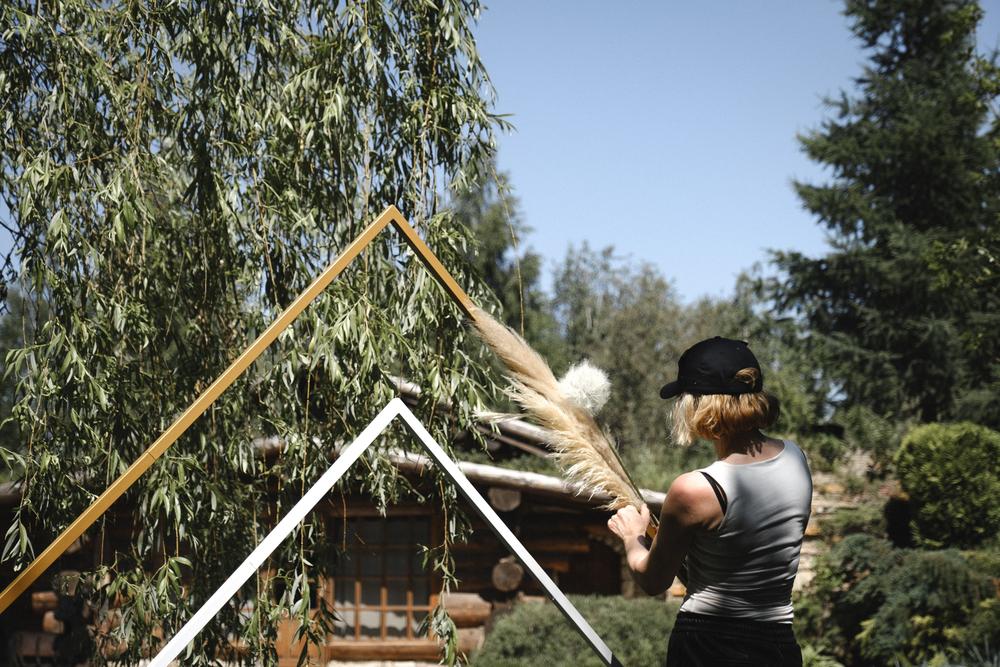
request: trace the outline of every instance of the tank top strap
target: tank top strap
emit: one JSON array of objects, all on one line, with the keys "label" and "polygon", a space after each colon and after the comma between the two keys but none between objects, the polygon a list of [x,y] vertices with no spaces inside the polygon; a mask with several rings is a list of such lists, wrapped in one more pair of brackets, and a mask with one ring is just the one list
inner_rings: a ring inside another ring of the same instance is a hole
[{"label": "tank top strap", "polygon": [[713,490],[717,485],[720,490],[726,497],[730,503],[735,492],[733,477],[736,471],[736,466],[729,465],[717,460],[710,465],[697,470],[711,480],[709,483],[713,486]]},{"label": "tank top strap", "polygon": [[728,499],[725,491],[719,482],[710,474],[704,470],[698,471],[704,476],[712,488],[724,515],[727,510],[728,504]]}]

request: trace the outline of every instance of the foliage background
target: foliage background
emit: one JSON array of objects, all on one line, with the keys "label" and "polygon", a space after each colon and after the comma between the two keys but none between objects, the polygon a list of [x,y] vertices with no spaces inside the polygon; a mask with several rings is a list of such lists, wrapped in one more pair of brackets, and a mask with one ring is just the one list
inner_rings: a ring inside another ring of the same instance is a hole
[{"label": "foliage background", "polygon": [[[663,490],[678,473],[709,463],[714,454],[705,442],[683,450],[669,445],[667,407],[656,393],[690,343],[717,334],[750,340],[783,407],[774,435],[794,438],[807,450],[814,471],[832,476],[861,506],[829,517],[825,529],[832,551],[813,587],[798,601],[808,660],[854,664],[960,661],[1000,630],[996,601],[982,584],[995,578],[998,544],[987,493],[958,493],[931,501],[946,466],[957,490],[993,488],[1000,370],[997,259],[1000,255],[1000,73],[995,56],[977,56],[972,37],[983,10],[972,0],[844,0],[845,14],[869,58],[852,91],[828,99],[829,119],[800,139],[807,154],[830,170],[828,182],[795,184],[803,204],[829,233],[830,251],[820,258],[776,250],[771,266],[748,269],[729,297],[684,304],[661,269],[607,249],[575,244],[557,266],[551,290],[542,289],[542,259],[525,243],[530,230],[493,159],[492,93],[468,27],[481,8],[473,1],[324,4],[286,0],[252,6],[234,2],[5,4],[0,10],[0,187],[16,245],[3,263],[5,381],[0,390],[0,457],[26,494],[3,538],[3,561],[23,564],[139,453],[344,245],[388,203],[397,203],[476,300],[496,309],[549,359],[557,373],[584,357],[609,371],[615,392],[602,413],[640,485]],[[394,394],[390,377],[402,375],[423,387],[420,416],[441,440],[482,406],[498,407],[495,367],[465,335],[457,310],[388,234],[377,242],[136,486],[126,501],[145,515],[128,553],[104,553],[106,566],[88,575],[89,593],[105,615],[114,596],[125,600],[121,624],[97,644],[129,640],[124,659],[133,662],[150,649],[153,625],[175,628],[323,468],[328,454]],[[323,527],[308,522],[272,564],[283,584],[277,601],[260,579],[242,593],[255,604],[247,616],[233,606],[219,617],[190,663],[202,663],[234,633],[247,642],[251,659],[272,657],[273,618],[298,613],[310,638],[320,641],[330,615],[306,618],[310,576],[330,565]],[[351,483],[386,503],[409,491],[378,451]],[[430,545],[429,560],[449,579],[448,541],[464,532],[449,489],[443,484],[437,498],[449,508],[445,544]],[[255,455],[254,440],[275,435],[282,455],[266,467]],[[950,466],[918,465],[912,451],[928,441]],[[536,459],[505,461],[506,466],[552,470]],[[949,533],[985,513],[973,536]],[[450,417],[433,408],[442,397],[458,408]],[[436,614],[435,631],[452,637],[446,617]],[[506,648],[527,642],[512,625]],[[969,426],[914,426],[962,419]],[[951,592],[944,600],[921,581]],[[960,553],[925,548],[976,547]],[[385,446],[406,446],[397,433]],[[103,524],[91,539],[103,545]]]},{"label": "foliage background", "polygon": [[[15,262],[6,257],[4,280],[28,303],[23,337],[6,356],[5,373],[17,383],[2,457],[19,475],[24,497],[4,539],[3,560],[23,565],[122,471],[378,212],[396,203],[476,300],[491,304],[490,294],[467,271],[469,233],[440,208],[445,187],[467,184],[491,155],[498,118],[490,112],[491,91],[468,28],[480,7],[469,1],[332,4],[290,0],[249,5],[239,2],[116,3],[5,3],[0,10],[0,193],[9,212]],[[425,388],[421,416],[444,443],[451,423],[431,406],[446,396],[458,407],[451,418],[466,423],[493,385],[477,352],[442,344],[464,338],[460,313],[389,233],[361,257],[133,488],[124,501],[140,515],[128,553],[102,553],[104,565],[86,581],[102,616],[117,595],[125,602],[109,635],[95,637],[97,648],[124,642],[123,660],[133,663],[155,646],[154,625],[171,635],[324,468],[333,449],[353,436],[394,393],[390,376],[405,375]],[[285,583],[277,602],[258,577],[240,596],[254,602],[247,618],[238,598],[209,626],[184,663],[205,665],[234,635],[247,643],[249,660],[273,658],[274,619],[284,612],[300,616],[310,639],[322,637],[330,616],[308,617],[308,580],[324,568],[324,527],[307,520],[269,565]],[[402,490],[382,451],[374,451],[351,483],[385,504]],[[275,465],[263,466],[252,445],[260,436],[276,436],[284,447]],[[448,541],[431,547],[430,560],[449,578]],[[448,639],[453,628],[437,613],[433,629]],[[453,511],[444,532],[451,539],[463,526]],[[389,438],[383,446],[406,446],[406,439]],[[90,539],[103,545],[103,522]],[[453,505],[451,491],[435,501]]]}]

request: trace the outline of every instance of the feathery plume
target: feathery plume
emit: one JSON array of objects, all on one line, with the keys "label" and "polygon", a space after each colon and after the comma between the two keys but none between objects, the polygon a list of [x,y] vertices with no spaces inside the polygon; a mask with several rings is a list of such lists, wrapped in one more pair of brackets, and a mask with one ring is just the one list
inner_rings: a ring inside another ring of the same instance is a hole
[{"label": "feathery plume", "polygon": [[[480,309],[473,312],[472,322],[481,339],[496,353],[508,370],[510,383],[505,393],[550,433],[549,444],[556,460],[569,478],[593,494],[603,492],[613,499],[605,506],[609,509],[617,509],[629,505],[640,507],[644,504],[641,494],[625,469],[609,435],[601,429],[587,409],[569,398],[563,391],[545,360],[516,333]],[[506,415],[488,415],[496,420]]]}]

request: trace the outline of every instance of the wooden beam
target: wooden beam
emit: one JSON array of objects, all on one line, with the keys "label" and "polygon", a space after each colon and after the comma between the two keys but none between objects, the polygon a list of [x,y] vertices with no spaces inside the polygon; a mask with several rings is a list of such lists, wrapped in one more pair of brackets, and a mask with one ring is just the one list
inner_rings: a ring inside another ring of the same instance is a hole
[{"label": "wooden beam", "polygon": [[57,608],[58,602],[58,595],[53,591],[41,591],[31,593],[31,604],[32,610],[36,613],[43,613]]},{"label": "wooden beam", "polygon": [[60,620],[56,619],[54,611],[46,611],[43,616],[42,627],[43,631],[54,634],[63,634],[65,630],[65,624]]},{"label": "wooden beam", "polygon": [[428,639],[398,640],[384,640],[372,639],[363,641],[341,640],[335,640],[328,642],[324,648],[325,658],[329,660],[382,660],[386,661],[399,660],[437,661],[440,657],[441,649],[437,642]]},{"label": "wooden beam", "polygon": [[452,592],[442,594],[441,603],[457,627],[463,628],[483,625],[489,617],[493,606],[476,593]]},{"label": "wooden beam", "polygon": [[520,506],[522,497],[522,493],[520,490],[501,487],[492,487],[488,489],[487,495],[491,505],[500,512],[510,512]]},{"label": "wooden beam", "polygon": [[[471,481],[511,489],[567,500],[595,507],[605,504],[610,500],[609,496],[602,494],[591,495],[585,492],[580,485],[559,478],[538,473],[513,470],[487,465],[468,462],[457,462],[458,467]],[[434,463],[427,457],[413,453],[396,451],[388,453],[390,460],[400,471],[421,474],[430,468]],[[642,494],[652,512],[659,512],[667,494],[643,489]]]},{"label": "wooden beam", "polygon": [[512,592],[518,589],[521,585],[524,579],[524,569],[511,555],[500,559],[494,566],[491,572],[491,582],[494,588],[502,592]]}]

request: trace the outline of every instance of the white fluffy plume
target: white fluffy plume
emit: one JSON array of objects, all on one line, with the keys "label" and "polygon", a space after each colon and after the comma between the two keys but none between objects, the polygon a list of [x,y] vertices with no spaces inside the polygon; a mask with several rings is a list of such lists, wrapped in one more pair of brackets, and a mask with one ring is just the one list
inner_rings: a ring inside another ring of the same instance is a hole
[{"label": "white fluffy plume", "polygon": [[596,415],[606,403],[610,396],[611,385],[606,373],[601,369],[591,364],[589,360],[584,360],[571,366],[559,381],[559,387],[563,395],[571,401],[592,415]]}]

